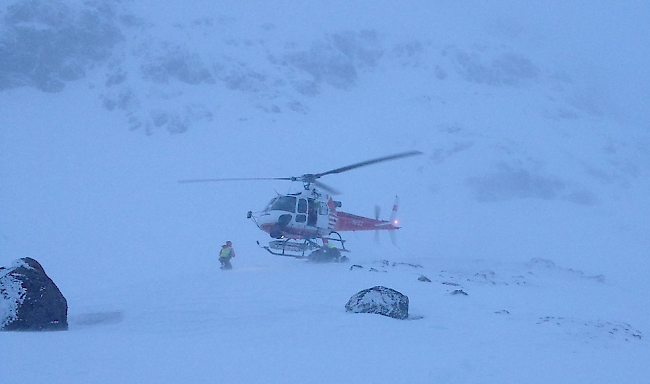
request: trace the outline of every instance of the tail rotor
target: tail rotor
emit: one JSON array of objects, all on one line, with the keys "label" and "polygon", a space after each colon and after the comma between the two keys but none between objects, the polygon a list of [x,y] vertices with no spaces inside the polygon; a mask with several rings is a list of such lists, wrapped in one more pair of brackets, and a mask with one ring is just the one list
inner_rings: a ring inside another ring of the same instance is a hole
[{"label": "tail rotor", "polygon": [[[397,212],[399,199],[398,201],[398,196],[396,196],[389,221],[390,221],[391,225],[398,227]],[[394,246],[398,246],[396,244],[396,236],[395,229],[391,229],[388,231],[392,242]]]},{"label": "tail rotor", "polygon": [[[375,220],[379,221],[380,211],[380,207],[379,205],[375,205]],[[379,230],[375,230],[375,234],[374,237],[375,243],[379,244],[380,242],[379,234]]]}]

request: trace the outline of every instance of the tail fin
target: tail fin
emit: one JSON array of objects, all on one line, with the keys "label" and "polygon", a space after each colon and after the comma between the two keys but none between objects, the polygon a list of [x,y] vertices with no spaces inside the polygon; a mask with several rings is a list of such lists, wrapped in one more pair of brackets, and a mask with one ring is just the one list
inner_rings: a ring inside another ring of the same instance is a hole
[{"label": "tail fin", "polygon": [[398,205],[398,196],[396,196],[395,201],[391,214],[389,221],[394,225],[396,225],[396,220]]}]

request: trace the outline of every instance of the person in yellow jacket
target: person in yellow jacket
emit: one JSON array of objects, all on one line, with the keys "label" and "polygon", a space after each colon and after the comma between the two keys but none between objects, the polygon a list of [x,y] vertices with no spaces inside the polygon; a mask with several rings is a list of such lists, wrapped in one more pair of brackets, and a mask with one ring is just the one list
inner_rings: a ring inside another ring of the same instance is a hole
[{"label": "person in yellow jacket", "polygon": [[229,270],[233,268],[230,262],[231,258],[235,257],[235,252],[232,246],[232,241],[227,241],[225,245],[222,246],[219,256],[219,260],[221,264],[220,269]]}]

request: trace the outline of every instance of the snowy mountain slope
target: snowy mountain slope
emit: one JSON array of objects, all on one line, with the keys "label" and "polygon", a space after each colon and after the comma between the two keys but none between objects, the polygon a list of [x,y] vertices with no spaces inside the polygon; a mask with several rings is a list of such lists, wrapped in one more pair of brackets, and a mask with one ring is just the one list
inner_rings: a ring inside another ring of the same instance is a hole
[{"label": "snowy mountain slope", "polygon": [[[0,253],[6,262],[27,255],[39,261],[65,294],[70,306],[70,331],[63,334],[4,334],[0,376],[8,382],[26,378],[36,382],[176,382],[180,381],[319,382],[399,381],[430,382],[643,382],[647,377],[647,295],[650,138],[647,129],[647,31],[645,6],[629,2],[613,7],[605,3],[545,4],[544,9],[507,2],[497,6],[477,2],[400,5],[384,2],[362,5],[345,2],[268,4],[110,2],[4,1],[0,17]],[[348,265],[314,265],[270,256],[254,244],[269,239],[244,217],[247,210],[259,210],[275,193],[301,187],[281,183],[180,185],[175,180],[198,177],[296,176],[409,149],[420,149],[426,156],[363,168],[324,180],[342,191],[343,210],[372,217],[374,204],[380,204],[386,218],[395,195],[400,195],[398,248],[385,235],[377,245],[370,233],[346,234],[352,262],[365,268],[350,271]],[[344,313],[343,306],[352,294],[374,285],[387,285],[410,296],[412,322]],[[238,255],[232,275],[217,274],[215,252],[226,238],[234,241]],[[52,356],[40,369],[22,370],[28,362]],[[418,282],[419,275],[429,276],[433,283]],[[458,288],[469,295],[449,295]]]},{"label": "snowy mountain slope", "polygon": [[[596,40],[606,49],[613,43],[599,35],[587,38],[588,33],[576,28],[575,20],[562,24],[557,20],[557,32],[548,31],[537,23],[558,17],[554,9],[531,16],[538,9],[530,8],[515,16],[518,7],[499,9],[501,16],[481,15],[483,7],[467,6],[465,15],[450,6],[406,8],[386,4],[375,6],[373,13],[362,6],[324,7],[317,5],[266,6],[254,3],[237,7],[209,5],[197,0],[194,8],[185,3],[153,7],[146,2],[128,3],[86,3],[78,7],[55,1],[26,1],[10,4],[4,13],[3,88],[30,85],[53,92],[63,89],[67,81],[87,77],[97,66],[102,68],[102,79],[90,85],[99,88],[103,105],[108,109],[125,110],[131,127],[149,131],[164,128],[171,132],[186,131],[194,120],[208,119],[228,108],[228,99],[238,95],[261,110],[271,113],[286,111],[305,113],[310,107],[304,96],[316,96],[330,89],[351,89],[368,75],[386,66],[417,70],[419,81],[430,79],[429,88],[442,85],[437,80],[454,80],[457,75],[467,82],[499,87],[543,83],[550,98],[559,98],[570,104],[543,112],[550,116],[569,118],[583,114],[610,114],[619,92],[598,93],[593,76],[603,76],[602,72],[582,72],[604,62],[596,51],[587,55],[576,41],[593,47]],[[549,44],[543,38],[558,39],[556,34],[572,28],[572,33],[563,36],[563,44]],[[631,43],[616,41],[618,49],[628,54]],[[644,67],[640,59],[636,65],[623,65],[626,71]],[[612,18],[611,10],[600,5],[602,15]],[[389,25],[408,18],[409,22],[384,30]],[[527,28],[523,25],[532,18],[540,19]],[[615,12],[629,17],[623,6]],[[32,68],[41,60],[49,65]],[[335,17],[346,10],[350,17]],[[618,80],[619,71],[607,74]],[[328,27],[316,28],[323,20]],[[466,33],[458,34],[459,24]],[[626,96],[625,105],[634,101]],[[624,89],[630,85],[616,84]]]}]

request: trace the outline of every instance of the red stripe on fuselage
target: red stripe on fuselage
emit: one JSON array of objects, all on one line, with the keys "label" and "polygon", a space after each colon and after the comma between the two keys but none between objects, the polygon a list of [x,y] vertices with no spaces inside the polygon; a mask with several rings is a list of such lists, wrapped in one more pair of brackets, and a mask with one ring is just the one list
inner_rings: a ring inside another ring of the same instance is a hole
[{"label": "red stripe on fuselage", "polygon": [[349,231],[372,230],[394,230],[400,228],[387,221],[374,219],[342,212],[338,212],[338,219],[333,231]]}]

